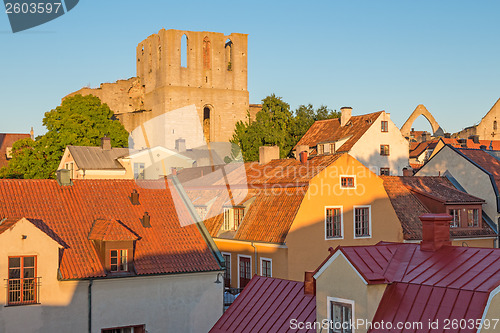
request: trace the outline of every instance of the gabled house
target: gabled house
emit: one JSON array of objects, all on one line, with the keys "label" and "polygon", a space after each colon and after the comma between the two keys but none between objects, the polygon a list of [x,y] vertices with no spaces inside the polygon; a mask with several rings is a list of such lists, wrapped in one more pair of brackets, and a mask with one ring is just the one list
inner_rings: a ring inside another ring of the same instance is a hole
[{"label": "gabled house", "polygon": [[316,121],[294,147],[293,151],[297,157],[302,151],[306,151],[311,155],[325,155],[337,153],[348,153],[377,174],[390,175],[402,175],[402,170],[409,164],[408,150],[409,144],[398,128],[390,119],[390,114],[383,111],[357,116],[352,116],[352,109],[345,107],[341,109],[342,114],[340,118]]},{"label": "gabled house", "polygon": [[76,180],[66,183],[55,180],[0,180],[0,280],[5,281],[4,292],[0,293],[0,332],[100,332],[104,333],[147,332],[207,332],[223,312],[222,285],[214,283],[221,272],[222,257],[202,224],[196,223],[197,218],[175,179],[137,182],[133,180]]},{"label": "gabled house", "polygon": [[445,176],[451,180],[454,185],[470,194],[485,200],[483,208],[483,216],[492,221],[498,227],[498,221],[500,217],[500,194],[499,190],[500,186],[500,151],[484,149],[454,148],[450,145],[446,145],[427,162],[416,174],[418,176]]},{"label": "gabled house", "polygon": [[450,227],[450,236],[453,245],[459,246],[464,245],[478,247],[494,247],[497,236],[495,224],[483,214],[484,200],[473,196],[457,189],[446,177],[430,176],[412,176],[408,177],[388,176],[381,176],[384,182],[384,186],[402,226],[404,238],[406,242],[422,241],[422,226],[419,216],[429,213],[446,213],[452,215],[452,223]]},{"label": "gabled house", "polygon": [[244,332],[314,332],[323,333],[354,332],[359,333],[374,332],[498,332],[498,310],[500,306],[500,250],[451,245],[448,235],[451,216],[444,214],[426,214],[421,216],[422,232],[424,238],[420,244],[383,242],[374,245],[358,246],[341,246],[329,249],[330,255],[313,271],[305,273],[303,282],[298,282],[255,276],[209,332],[215,333]]},{"label": "gabled house", "polygon": [[[263,163],[251,162],[231,170],[231,164],[222,172],[215,172],[201,177],[194,182],[184,182],[185,189],[225,259],[226,265],[226,287],[243,288],[254,274],[296,280],[301,280],[305,270],[312,270],[320,263],[316,260],[326,248],[343,244],[355,245],[374,244],[382,240],[403,241],[403,235],[401,225],[384,188],[382,179],[348,154],[319,155],[306,159],[279,159],[276,153],[276,159],[270,159]],[[262,147],[264,151],[273,147]],[[178,174],[183,177],[183,171]]]},{"label": "gabled house", "polygon": [[[498,309],[500,305],[500,250],[452,246],[448,237],[451,218],[448,214],[425,214],[422,218],[424,240],[419,244],[397,243],[388,243],[384,242],[370,246],[337,247],[313,274],[316,286],[316,310],[318,322],[326,321],[334,327],[346,327],[358,333],[395,331],[400,332],[433,332],[438,331],[463,332],[498,331]],[[487,324],[490,329],[496,326],[494,330],[485,330]],[[475,324],[464,326],[464,322]],[[351,325],[351,319],[355,324]]]}]

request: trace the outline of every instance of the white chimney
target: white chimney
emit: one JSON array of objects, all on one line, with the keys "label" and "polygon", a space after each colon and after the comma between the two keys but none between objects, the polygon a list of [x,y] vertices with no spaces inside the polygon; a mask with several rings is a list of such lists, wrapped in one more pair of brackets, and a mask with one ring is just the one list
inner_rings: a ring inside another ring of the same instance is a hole
[{"label": "white chimney", "polygon": [[279,156],[280,152],[278,146],[263,146],[259,147],[259,164],[266,164],[270,162],[271,160],[280,158]]},{"label": "white chimney", "polygon": [[345,126],[350,119],[352,114],[352,108],[350,107],[343,107],[339,110],[341,110],[341,126]]}]

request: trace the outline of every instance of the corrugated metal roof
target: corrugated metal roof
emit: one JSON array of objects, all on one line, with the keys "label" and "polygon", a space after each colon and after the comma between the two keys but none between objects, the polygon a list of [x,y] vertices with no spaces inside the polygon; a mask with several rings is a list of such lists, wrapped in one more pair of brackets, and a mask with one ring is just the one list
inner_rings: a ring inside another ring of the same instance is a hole
[{"label": "corrugated metal roof", "polygon": [[[424,326],[419,332],[430,332],[429,321],[439,320],[441,324],[439,331],[443,331],[443,319],[452,319],[477,320],[481,318],[490,292],[500,285],[500,249],[493,249],[447,246],[435,251],[422,251],[419,244],[397,243],[380,243],[370,246],[337,247],[316,271],[316,274],[337,251],[341,251],[349,261],[368,283],[384,283],[388,284],[372,322],[422,322]],[[408,329],[395,330],[390,332],[415,332]],[[459,332],[476,332],[471,329],[464,329]],[[387,332],[387,330],[369,330],[369,332]]]},{"label": "corrugated metal roof", "polygon": [[276,333],[289,332],[312,333],[317,331],[308,329],[296,330],[290,329],[290,320],[295,319],[301,322],[313,324],[316,320],[316,297],[312,295],[304,295],[304,283],[282,279],[254,276],[247,286],[234,302],[217,322],[209,333],[266,333],[271,332]]},{"label": "corrugated metal roof", "polygon": [[[18,218],[25,217],[52,237],[58,237],[67,245],[62,256],[60,268],[63,279],[74,279],[103,276],[105,272],[95,248],[88,237],[95,221],[101,219],[119,221],[121,227],[140,237],[135,246],[134,268],[138,275],[220,270],[219,266],[212,251],[196,226],[176,191],[171,191],[164,181],[141,181],[140,187],[134,180],[74,180],[74,186],[59,186],[55,180],[0,180],[0,217],[9,217],[8,221]],[[140,205],[132,205],[129,197],[134,189],[138,191],[140,198]],[[144,228],[140,220],[147,211],[151,217],[151,228]],[[121,229],[117,235],[123,237],[126,230]],[[0,231],[9,225],[5,224]]]},{"label": "corrugated metal roof", "polygon": [[79,169],[92,170],[115,169],[124,169],[124,167],[116,159],[129,155],[129,148],[112,148],[109,150],[105,150],[100,147],[90,146],[67,146],[71,155]]}]

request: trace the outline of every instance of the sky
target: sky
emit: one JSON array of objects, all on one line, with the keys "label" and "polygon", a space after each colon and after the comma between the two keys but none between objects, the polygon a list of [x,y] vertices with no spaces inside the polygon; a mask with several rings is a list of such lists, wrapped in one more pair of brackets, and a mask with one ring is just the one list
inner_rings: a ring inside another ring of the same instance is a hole
[{"label": "sky", "polygon": [[[135,49],[138,43],[163,28],[196,31],[232,32],[248,34],[248,87],[251,103],[257,103],[272,93],[283,98],[293,110],[302,104],[324,105],[337,110],[344,106],[352,106],[354,115],[386,110],[397,126],[401,126],[419,104],[424,104],[446,132],[455,132],[479,122],[500,97],[500,27],[498,23],[499,1],[388,1],[384,0],[356,1],[222,1],[82,0],[70,11],[54,20],[23,32],[13,33],[4,10],[0,13],[0,133],[28,133],[32,125],[37,136],[46,131],[42,124],[44,113],[58,106],[64,96],[85,86],[98,87],[100,83],[135,77]],[[419,116],[413,127],[430,131],[430,124]]]}]

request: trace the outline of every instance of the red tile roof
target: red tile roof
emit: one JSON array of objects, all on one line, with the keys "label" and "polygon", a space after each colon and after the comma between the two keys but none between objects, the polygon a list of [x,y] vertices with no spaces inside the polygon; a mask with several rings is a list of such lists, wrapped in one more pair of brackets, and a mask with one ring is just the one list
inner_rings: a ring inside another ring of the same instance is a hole
[{"label": "red tile roof", "polygon": [[349,137],[350,137],[336,152],[349,152],[356,142],[361,138],[383,111],[357,116],[352,116],[349,121],[345,126],[340,126],[340,118],[317,121],[313,124],[296,145],[307,145],[310,147],[315,147],[318,143],[327,142],[332,142]]},{"label": "red tile roof", "polygon": [[94,222],[88,237],[89,240],[112,241],[120,241],[135,240],[139,239],[139,236],[122,223],[114,219],[108,220],[103,219],[99,219]]},{"label": "red tile roof", "polygon": [[[236,205],[240,204],[251,198],[255,199],[248,207],[242,222],[237,231],[232,233],[222,233],[221,228],[223,224],[223,205],[230,206],[229,198],[222,193],[216,194],[211,191],[206,191],[208,197],[218,196],[218,198],[213,204],[210,209],[210,213],[214,212],[211,218],[209,218],[204,222],[212,237],[227,238],[238,240],[254,241],[274,243],[284,243],[289,230],[291,227],[300,206],[308,188],[306,187],[277,187],[279,188],[261,189],[237,190],[232,191],[233,196],[241,198],[234,201]],[[200,191],[188,191],[188,195],[194,199],[200,196]],[[239,191],[245,192],[245,196],[238,196]],[[193,203],[198,204],[198,200]]]},{"label": "red tile roof", "polygon": [[[445,318],[452,319],[478,320],[482,317],[490,292],[500,285],[500,250],[479,248],[445,246],[436,251],[422,251],[419,244],[397,243],[380,243],[370,246],[339,247],[331,253],[323,265],[338,251],[342,253],[369,284],[388,284],[372,322],[422,322],[425,326],[417,332],[430,332],[427,322],[439,319],[441,323]],[[470,328],[459,332],[476,332]],[[387,332],[379,330],[369,330],[369,332]],[[316,272],[320,272],[321,265]]]},{"label": "red tile roof", "polygon": [[[0,180],[0,217],[17,218],[25,217],[40,228],[51,232],[68,245],[63,252],[60,264],[62,279],[74,279],[106,276],[104,268],[89,236],[96,220],[114,220],[118,223],[110,222],[112,232],[109,237],[130,238],[132,233],[141,238],[135,242],[134,267],[138,275],[220,270],[219,265],[211,249],[188,213],[177,192],[168,186],[163,190],[158,188],[165,187],[165,183],[156,181],[143,181],[140,186],[133,180],[74,180],[74,186],[59,186],[55,180]],[[129,196],[135,188],[139,192],[141,205],[132,205]],[[140,220],[147,211],[151,217],[151,228],[144,228]],[[98,222],[99,230],[106,226],[106,222]],[[102,232],[95,229],[95,234],[103,236]]]},{"label": "red tile roof", "polygon": [[[423,214],[432,212],[413,194],[416,192],[430,195],[433,199],[450,204],[454,203],[463,204],[469,203],[482,204],[485,200],[478,198],[457,190],[449,180],[445,177],[424,177],[412,176],[408,177],[388,176],[380,176],[384,182],[384,186],[393,207],[401,223],[403,230],[403,235],[406,240],[422,240],[422,224],[419,217]],[[483,228],[469,230],[461,228],[454,228],[450,229],[450,233],[453,238],[466,237],[490,237],[495,236],[495,232],[490,228],[488,224],[483,222]]]},{"label": "red tile roof", "polygon": [[292,330],[290,324],[290,320],[295,319],[300,322],[313,324],[316,320],[316,297],[312,295],[304,295],[304,283],[294,281],[254,276],[247,286],[209,332],[212,333],[243,333],[266,332],[280,333],[285,332],[312,333],[317,331],[312,329]]},{"label": "red tile roof", "polygon": [[20,134],[4,133],[0,133],[0,168],[5,166],[9,163],[8,162],[6,155],[7,148],[12,146],[15,142],[21,139],[30,138],[30,134]]}]

